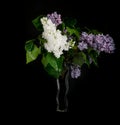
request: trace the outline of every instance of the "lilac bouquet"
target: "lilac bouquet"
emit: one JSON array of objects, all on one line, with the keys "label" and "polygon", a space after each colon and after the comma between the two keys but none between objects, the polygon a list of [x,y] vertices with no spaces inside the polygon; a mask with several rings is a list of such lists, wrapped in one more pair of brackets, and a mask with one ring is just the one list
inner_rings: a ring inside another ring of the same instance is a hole
[{"label": "lilac bouquet", "polygon": [[[34,19],[32,22],[36,29],[38,30],[39,34],[37,37],[30,40],[26,41],[25,45],[26,55],[26,62],[27,64],[35,60],[40,56],[41,56],[41,63],[43,64],[44,68],[47,72],[50,75],[57,79],[57,87],[58,89],[56,97],[57,105],[57,111],[66,111],[67,107],[68,107],[67,94],[69,86],[68,78],[69,74],[70,74],[72,78],[78,78],[81,74],[81,69],[84,64],[88,65],[88,67],[92,64],[98,65],[97,60],[98,56],[102,53],[113,53],[115,49],[115,46],[113,38],[108,34],[104,35],[103,33],[99,32],[96,30],[91,30],[87,28],[84,29],[84,30],[77,25],[77,21],[76,19],[62,18],[60,14],[57,14],[57,12],[56,12],[49,14],[45,15],[41,15]],[[66,92],[64,97],[66,106],[65,110],[60,110],[59,96],[60,90],[60,83],[59,78],[65,78]]]},{"label": "lilac bouquet", "polygon": [[99,32],[96,30],[82,30],[78,27],[75,19],[69,20],[71,19],[65,18],[67,19],[62,19],[61,15],[56,12],[43,16],[39,16],[32,21],[34,25],[39,32],[39,33],[38,37],[30,40],[26,41],[25,45],[26,55],[26,63],[29,63],[33,61],[38,58],[39,54],[40,55],[42,56],[41,61],[45,69],[48,73],[50,75],[56,78],[60,78],[59,77],[64,75],[68,68],[69,66],[71,77],[74,78],[78,78],[81,74],[81,68],[83,64],[87,64],[89,66],[93,62],[96,66],[97,64],[97,58],[100,54],[102,52],[109,53],[113,53],[115,49],[115,45],[112,37],[108,34],[104,35],[103,33]]}]

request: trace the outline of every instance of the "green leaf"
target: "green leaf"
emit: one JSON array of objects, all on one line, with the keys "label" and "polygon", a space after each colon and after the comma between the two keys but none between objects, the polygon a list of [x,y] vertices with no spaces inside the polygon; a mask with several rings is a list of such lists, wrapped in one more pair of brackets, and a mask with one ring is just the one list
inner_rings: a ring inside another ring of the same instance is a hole
[{"label": "green leaf", "polygon": [[61,57],[57,59],[58,71],[59,72],[61,73],[63,69],[63,66],[64,56],[61,56]]},{"label": "green leaf", "polygon": [[73,18],[66,17],[65,19],[64,17],[64,21],[66,25],[66,26],[71,27],[73,27],[77,24],[77,20]]},{"label": "green leaf", "polygon": [[63,21],[62,24],[58,25],[57,28],[62,31],[64,31],[65,27],[65,23]]},{"label": "green leaf", "polygon": [[47,40],[43,38],[42,37],[41,33],[40,35],[38,35],[37,39],[39,40],[41,45],[44,45],[45,42],[47,42]]},{"label": "green leaf", "polygon": [[38,48],[34,43],[33,48],[31,51],[27,50],[26,53],[26,62],[27,64],[35,60],[41,52],[41,48],[40,47]]},{"label": "green leaf", "polygon": [[48,63],[49,63],[45,55],[44,54],[41,61],[44,67],[47,67]]},{"label": "green leaf", "polygon": [[91,50],[89,54],[89,55],[91,58],[94,64],[97,66],[97,59],[98,55],[99,55],[97,51]]},{"label": "green leaf", "polygon": [[87,27],[84,28],[86,29],[88,34],[92,33],[93,34],[101,34],[103,33],[95,29],[90,29]]},{"label": "green leaf", "polygon": [[32,51],[34,47],[34,43],[35,39],[31,39],[33,40],[28,40],[25,44],[25,50],[28,51]]},{"label": "green leaf", "polygon": [[81,67],[85,62],[86,64],[87,59],[86,54],[84,52],[80,52],[76,54],[73,59],[73,63],[79,65]]},{"label": "green leaf", "polygon": [[42,59],[42,62],[45,68],[48,64],[48,62],[51,66],[52,67],[57,71],[58,71],[58,67],[56,58],[50,53],[47,53],[47,55],[44,55]]},{"label": "green leaf", "polygon": [[45,69],[48,73],[50,75],[54,77],[55,78],[59,78],[59,77],[61,74],[61,72],[56,71],[49,63]]},{"label": "green leaf", "polygon": [[65,27],[65,23],[62,23],[62,29],[63,31]]},{"label": "green leaf", "polygon": [[45,68],[48,64],[52,67],[57,71],[59,71],[57,72],[61,71],[62,66],[63,62],[63,57],[61,56],[60,58],[56,58],[52,53],[47,53],[47,55],[43,55],[42,61],[41,59],[43,65],[44,65]]},{"label": "green leaf", "polygon": [[53,54],[49,53],[48,53],[46,57],[47,59],[47,60],[52,67],[57,71],[58,71],[57,59],[55,58]]},{"label": "green leaf", "polygon": [[72,28],[68,27],[66,27],[67,31],[71,34],[69,35],[73,35],[73,34],[77,36],[78,40],[80,37],[80,35],[77,29]]},{"label": "green leaf", "polygon": [[37,30],[41,32],[42,30],[43,32],[43,27],[41,23],[40,18],[43,16],[39,16],[33,20],[32,21],[33,24]]},{"label": "green leaf", "polygon": [[61,56],[60,58],[56,58],[52,53],[48,53],[45,55],[43,55],[43,57],[41,61],[44,66],[44,67],[48,73],[55,77],[57,77],[61,74],[63,67],[63,59],[65,59]]},{"label": "green leaf", "polygon": [[101,34],[102,32],[97,31],[99,30],[93,29],[91,31],[92,34]]},{"label": "green leaf", "polygon": [[89,68],[91,63],[89,57],[89,56],[86,56],[86,62],[84,63],[86,63]]}]

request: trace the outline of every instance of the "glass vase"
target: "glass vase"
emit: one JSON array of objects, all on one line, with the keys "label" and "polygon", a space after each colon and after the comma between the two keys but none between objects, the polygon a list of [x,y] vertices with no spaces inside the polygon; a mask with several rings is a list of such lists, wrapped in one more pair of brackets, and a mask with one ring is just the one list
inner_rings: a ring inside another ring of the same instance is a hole
[{"label": "glass vase", "polygon": [[68,98],[69,84],[69,69],[63,76],[56,79],[57,87],[56,101],[57,105],[56,110],[58,112],[67,112],[68,110]]}]

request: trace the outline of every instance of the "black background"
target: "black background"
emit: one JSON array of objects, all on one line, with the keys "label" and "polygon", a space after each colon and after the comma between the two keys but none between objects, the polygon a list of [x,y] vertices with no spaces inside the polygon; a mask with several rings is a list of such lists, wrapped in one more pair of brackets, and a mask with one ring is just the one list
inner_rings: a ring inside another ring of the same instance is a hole
[{"label": "black background", "polygon": [[11,24],[14,30],[13,35],[14,33],[14,39],[12,48],[14,48],[9,52],[12,56],[9,62],[9,66],[10,70],[6,73],[10,75],[12,70],[12,77],[9,78],[12,79],[12,89],[15,90],[10,92],[12,93],[11,100],[11,104],[16,108],[16,112],[21,111],[24,113],[49,112],[47,113],[56,112],[56,99],[55,101],[56,93],[56,80],[48,75],[44,70],[42,66],[39,58],[35,61],[31,63],[26,65],[24,45],[26,41],[34,37],[38,34],[31,22],[34,18],[41,14],[47,14],[56,11],[62,15],[62,16],[66,16],[73,17],[77,18],[81,26],[86,26],[90,28],[94,28],[97,29],[105,34],[109,33],[113,37],[116,47],[115,54],[102,54],[98,59],[98,63],[99,67],[91,66],[91,69],[86,68],[82,70],[82,74],[80,78],[76,80],[77,79],[70,79],[70,89],[68,97],[69,101],[69,105],[68,112],[79,112],[82,114],[98,114],[102,113],[104,115],[111,113],[111,115],[116,114],[119,110],[119,94],[120,96],[119,86],[120,82],[119,77],[119,66],[120,46],[119,41],[120,43],[119,20],[117,3],[105,3],[101,1],[94,2],[90,2],[86,1],[78,2],[76,0],[72,1],[64,1],[64,2],[56,0],[33,0],[35,1],[23,2],[16,2],[13,12],[15,14],[13,15],[14,19]]},{"label": "black background", "polygon": [[120,120],[112,120],[112,125],[119,125],[120,124]]}]

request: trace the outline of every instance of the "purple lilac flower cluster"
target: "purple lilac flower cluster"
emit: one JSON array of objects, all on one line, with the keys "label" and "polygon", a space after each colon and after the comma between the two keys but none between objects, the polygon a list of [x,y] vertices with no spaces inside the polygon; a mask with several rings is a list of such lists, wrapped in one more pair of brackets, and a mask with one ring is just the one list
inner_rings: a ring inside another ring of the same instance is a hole
[{"label": "purple lilac flower cluster", "polygon": [[58,12],[55,12],[51,14],[47,14],[47,18],[51,19],[52,22],[57,26],[62,23],[61,19],[61,15],[59,14],[56,13]]},{"label": "purple lilac flower cluster", "polygon": [[81,51],[88,48],[89,47],[91,47],[95,50],[99,52],[102,52],[103,51],[107,53],[113,53],[115,49],[115,45],[112,37],[110,37],[108,33],[107,35],[99,34],[95,35],[91,33],[92,34],[85,33],[87,32],[82,32],[80,39],[80,41],[78,45],[78,47]]},{"label": "purple lilac flower cluster", "polygon": [[[79,41],[78,46],[79,50],[83,51],[83,50],[87,49],[86,50],[90,47],[94,49],[94,50],[100,52],[98,53],[105,51],[103,52],[109,53],[113,53],[115,49],[115,45],[112,37],[110,36],[108,35],[110,34],[105,35],[101,34],[97,34],[97,35],[90,33],[92,34],[85,33],[87,32],[83,32],[81,33],[80,42]],[[78,78],[81,74],[80,67],[75,65],[73,66],[71,66],[71,77],[74,78]],[[90,62],[91,64],[92,62],[92,60],[89,56]]]},{"label": "purple lilac flower cluster", "polygon": [[72,65],[71,68],[71,77],[74,78],[78,78],[81,74],[80,66],[78,65]]}]

